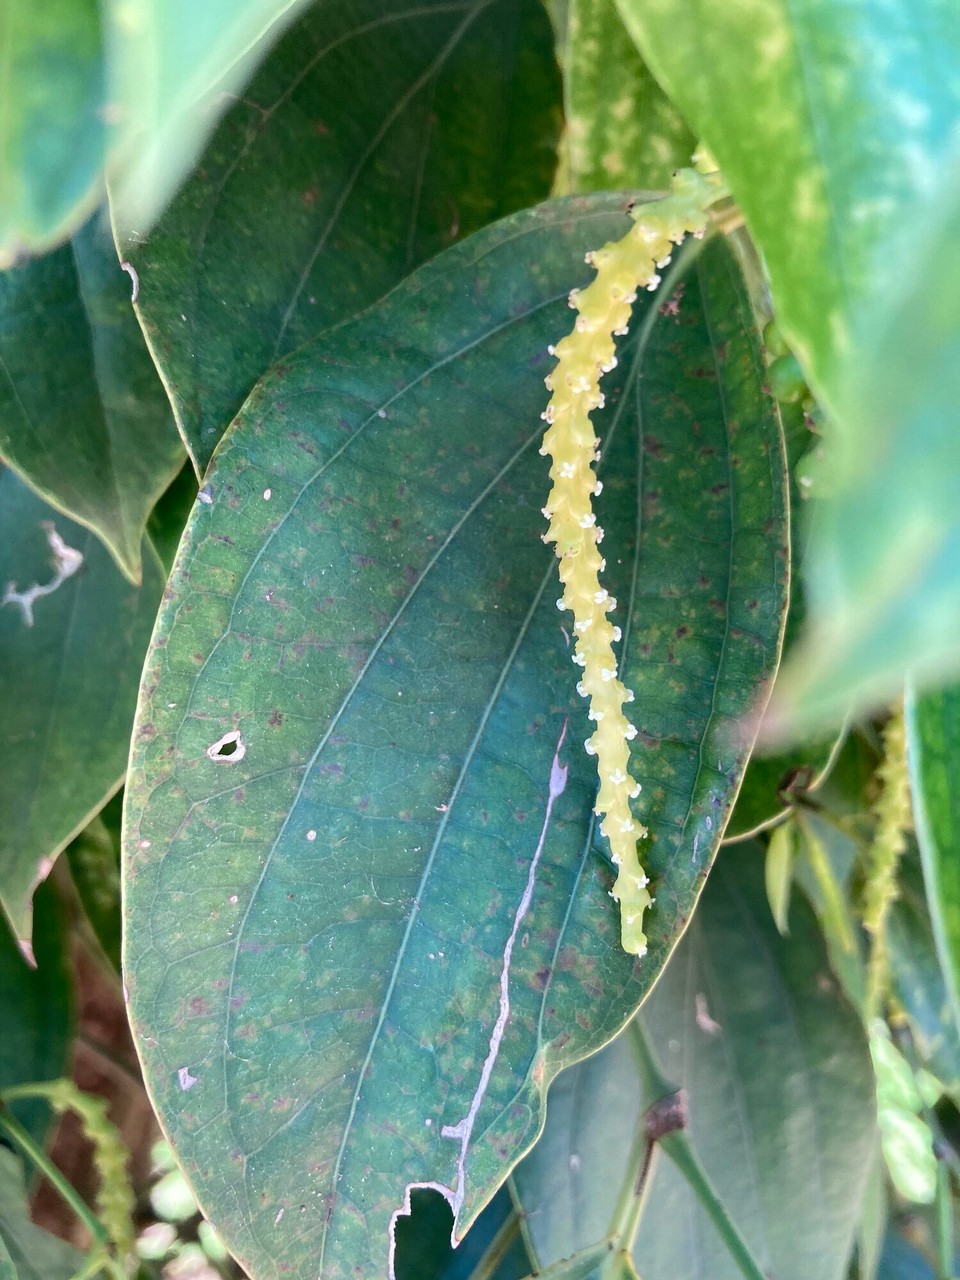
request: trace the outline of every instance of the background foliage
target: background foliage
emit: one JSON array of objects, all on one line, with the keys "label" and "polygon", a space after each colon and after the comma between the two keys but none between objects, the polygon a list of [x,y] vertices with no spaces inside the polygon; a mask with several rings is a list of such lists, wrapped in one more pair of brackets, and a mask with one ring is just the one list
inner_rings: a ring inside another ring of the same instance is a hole
[{"label": "background foliage", "polygon": [[[9,83],[0,131],[0,739],[0,905],[10,927],[0,954],[0,1277],[176,1276],[497,1278],[919,1277],[952,1275],[959,1121],[958,659],[956,174],[960,20],[947,2],[685,4],[675,0],[452,0],[205,3],[62,0],[32,15],[8,0],[0,37]],[[656,897],[646,958],[621,953],[610,862],[591,815],[596,783],[540,510],[548,484],[539,448],[548,347],[570,327],[567,293],[590,280],[583,254],[625,233],[630,206],[654,198],[701,143],[731,188],[706,241],[684,245],[657,291],[638,300],[597,418],[603,488],[597,504],[639,734],[633,749]]]}]

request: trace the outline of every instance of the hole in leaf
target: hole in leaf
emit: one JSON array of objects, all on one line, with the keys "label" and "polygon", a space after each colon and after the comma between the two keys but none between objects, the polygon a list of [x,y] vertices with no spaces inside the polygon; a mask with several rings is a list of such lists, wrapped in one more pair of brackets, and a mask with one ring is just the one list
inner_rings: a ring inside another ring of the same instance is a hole
[{"label": "hole in leaf", "polygon": [[453,1225],[453,1213],[448,1201],[439,1191],[428,1189],[414,1189],[411,1193],[411,1212],[397,1217],[395,1225],[395,1243],[394,1270],[395,1280],[433,1280],[442,1273],[453,1252],[451,1237]]},{"label": "hole in leaf", "polygon": [[235,763],[243,759],[246,752],[246,746],[239,731],[235,730],[224,735],[208,747],[206,753],[209,759],[222,763]]}]

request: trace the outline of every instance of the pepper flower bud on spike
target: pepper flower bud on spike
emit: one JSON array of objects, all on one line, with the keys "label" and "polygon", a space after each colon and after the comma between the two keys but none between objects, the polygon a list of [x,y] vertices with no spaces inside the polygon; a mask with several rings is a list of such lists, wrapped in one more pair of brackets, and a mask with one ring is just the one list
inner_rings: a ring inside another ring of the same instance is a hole
[{"label": "pepper flower bud on spike", "polygon": [[544,508],[550,526],[543,539],[555,545],[563,594],[561,604],[574,613],[575,662],[583,671],[577,690],[589,699],[588,716],[597,727],[584,746],[596,759],[600,783],[595,809],[618,872],[612,895],[621,908],[621,939],[624,951],[641,956],[648,950],[642,917],[652,901],[636,847],[648,830],[635,820],[629,803],[642,789],[629,772],[629,743],[638,733],[621,709],[633,696],[620,681],[613,646],[621,631],[606,617],[615,604],[598,579],[604,563],[597,547],[603,535],[592,509],[592,496],[601,492],[593,467],[600,453],[589,413],[604,402],[599,387],[601,375],[616,367],[614,334],[626,334],[632,304],[640,288],[655,290],[674,249],[687,233],[702,235],[707,225],[709,206],[726,194],[718,176],[690,169],[677,172],[665,199],[633,209],[634,227],[621,239],[585,255],[597,274],[589,287],[571,290],[568,303],[578,314],[572,331],[550,350],[558,362],[545,383],[553,394],[543,416],[549,425],[540,452],[551,458],[552,488]]}]

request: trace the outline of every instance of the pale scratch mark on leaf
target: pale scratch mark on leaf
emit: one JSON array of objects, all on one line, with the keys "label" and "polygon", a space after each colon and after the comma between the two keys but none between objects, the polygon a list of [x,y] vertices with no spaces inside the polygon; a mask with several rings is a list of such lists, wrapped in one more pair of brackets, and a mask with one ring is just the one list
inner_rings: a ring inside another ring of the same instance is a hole
[{"label": "pale scratch mark on leaf", "polygon": [[138,273],[130,262],[125,261],[120,264],[122,270],[130,276],[132,284],[131,293],[131,303],[136,303],[138,298],[140,285]]},{"label": "pale scratch mark on leaf", "polygon": [[181,1090],[188,1091],[198,1082],[198,1077],[192,1075],[188,1067],[184,1066],[178,1070],[178,1079]]},{"label": "pale scratch mark on leaf", "polygon": [[51,562],[54,569],[54,577],[46,584],[34,584],[23,591],[18,591],[14,582],[8,583],[0,605],[13,604],[21,609],[25,625],[32,628],[34,622],[33,607],[35,601],[54,592],[81,568],[85,558],[80,551],[67,545],[51,521],[42,521],[41,526],[46,532],[47,541],[52,553]]},{"label": "pale scratch mark on leaf", "polygon": [[539,839],[529,866],[526,882],[503,953],[499,985],[499,1009],[478,1083],[466,1115],[455,1125],[444,1125],[441,1131],[442,1137],[459,1141],[460,1145],[453,1188],[434,1182],[409,1183],[405,1188],[403,1205],[393,1213],[390,1223],[388,1271],[389,1280],[394,1280],[397,1218],[411,1214],[411,1195],[414,1190],[434,1190],[443,1195],[453,1210],[452,1244],[456,1245],[458,1218],[465,1196],[466,1166],[471,1138],[500,1050],[510,1014],[509,981],[513,950],[522,924],[532,901],[536,875],[545,843],[555,801],[565,790],[569,766],[560,764],[559,757],[567,730],[566,719],[556,746],[551,768],[547,803]]},{"label": "pale scratch mark on leaf", "polygon": [[695,1018],[698,1028],[707,1035],[714,1036],[722,1032],[722,1026],[711,1017],[705,994],[698,991],[695,995]]}]

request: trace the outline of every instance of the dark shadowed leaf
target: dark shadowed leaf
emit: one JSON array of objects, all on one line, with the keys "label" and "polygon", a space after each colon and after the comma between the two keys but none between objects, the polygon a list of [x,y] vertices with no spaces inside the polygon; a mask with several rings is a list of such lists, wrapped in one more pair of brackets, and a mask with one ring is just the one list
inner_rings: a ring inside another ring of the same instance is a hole
[{"label": "dark shadowed leaf", "polygon": [[[624,606],[626,679],[636,692],[636,764],[654,837],[647,858],[659,890],[647,958],[622,954],[608,857],[592,840],[593,763],[580,748],[587,734],[540,509],[548,481],[539,446],[548,343],[570,327],[567,291],[584,280],[583,252],[625,229],[622,197],[558,201],[505,220],[445,253],[365,315],[287,358],[256,390],[219,449],[184,537],[144,675],[125,821],[126,974],[132,1014],[152,1095],[202,1205],[254,1277],[384,1277],[392,1218],[412,1183],[448,1187],[463,1232],[537,1133],[545,1088],[556,1071],[611,1038],[641,1001],[689,919],[741,776],[749,744],[737,725],[766,694],[778,656],[788,563],[783,439],[761,389],[759,350],[733,260],[717,242],[689,269],[678,309],[645,294],[597,427],[605,441],[602,515],[611,583]],[[570,775],[550,803],[552,764],[558,748]],[[511,1016],[497,1027],[503,974]],[[528,915],[515,919],[529,882],[534,892]]]},{"label": "dark shadowed leaf", "polygon": [[0,454],[50,503],[99,534],[129,577],[139,579],[141,539],[150,509],[181,466],[184,452],[167,398],[146,348],[131,306],[131,279],[120,267],[108,225],[99,215],[58,251],[0,275]]},{"label": "dark shadowed leaf", "polygon": [[87,921],[105,956],[119,974],[120,968],[121,927],[120,892],[120,822],[122,810],[122,792],[110,798],[104,807],[68,846],[65,851],[71,878]]},{"label": "dark shadowed leaf", "polygon": [[3,67],[3,109],[0,115],[0,270],[9,267],[22,253],[43,251],[66,236],[84,220],[100,196],[105,126],[103,117],[104,93],[98,0],[48,0],[35,4],[6,0],[0,6],[0,63]]},{"label": "dark shadowed leaf", "polygon": [[126,250],[141,274],[140,315],[198,470],[202,473],[217,442],[257,379],[279,357],[382,296],[415,267],[460,236],[549,194],[561,100],[549,22],[537,0],[431,0],[412,8],[403,0],[333,0],[313,7],[281,42],[212,138],[199,166],[145,245]]},{"label": "dark shadowed leaf", "polygon": [[[0,838],[0,902],[19,940],[30,942],[32,889],[48,872],[54,858],[119,785],[126,763],[139,674],[164,580],[153,550],[145,543],[143,587],[136,589],[124,579],[97,537],[45,505],[9,468],[0,468],[0,584],[10,584],[28,599],[21,605],[8,587],[0,611]],[[30,587],[53,585],[57,580],[50,538],[63,539],[62,563],[68,568],[80,565],[51,591],[30,600]]]},{"label": "dark shadowed leaf", "polygon": [[[56,1079],[66,1074],[72,1030],[72,990],[65,949],[65,924],[56,896],[48,885],[37,892],[33,944],[36,967],[30,967],[7,928],[0,928],[0,1088]],[[41,1144],[52,1114],[45,1102],[19,1101],[11,1106],[17,1118]]]},{"label": "dark shadowed leaf", "polygon": [[960,1040],[954,1008],[939,961],[928,909],[919,857],[915,848],[901,859],[898,871],[899,897],[892,907],[887,925],[887,938],[895,994],[908,1019],[914,1044],[922,1062],[956,1098],[960,1098]]},{"label": "dark shadowed leaf", "polygon": [[[764,896],[762,849],[749,845],[722,852],[686,935],[639,1017],[671,1081],[688,1092],[691,1140],[723,1204],[743,1234],[764,1273],[782,1280],[838,1280],[845,1275],[876,1142],[871,1063],[860,1021],[830,973],[827,955],[812,911],[795,896],[788,939],[779,937]],[[541,1266],[607,1234],[622,1182],[639,1171],[629,1167],[630,1148],[644,1108],[656,1099],[644,1096],[632,1025],[612,1045],[560,1077],[549,1092],[546,1132],[513,1176],[530,1243]],[[638,1273],[646,1280],[741,1280],[741,1273],[675,1165],[660,1155],[634,1250]]]},{"label": "dark shadowed leaf", "polygon": [[189,514],[198,495],[198,482],[192,463],[188,460],[160,498],[151,513],[147,527],[148,535],[166,571],[170,572]]}]

